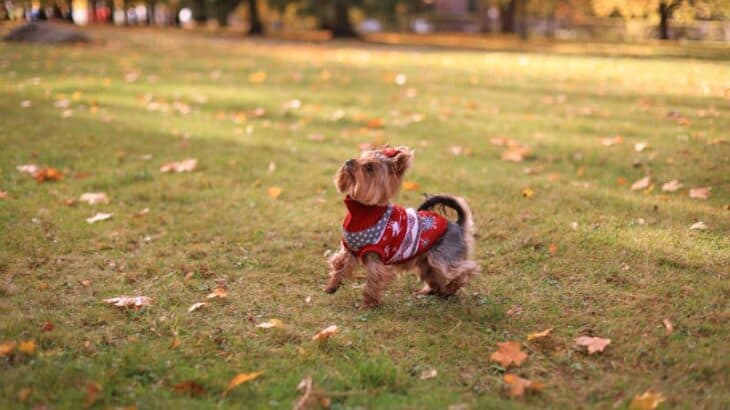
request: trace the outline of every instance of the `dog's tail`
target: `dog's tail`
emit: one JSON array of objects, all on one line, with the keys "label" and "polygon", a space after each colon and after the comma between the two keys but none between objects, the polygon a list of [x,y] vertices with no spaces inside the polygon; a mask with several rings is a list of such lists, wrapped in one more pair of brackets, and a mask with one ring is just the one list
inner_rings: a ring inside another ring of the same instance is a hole
[{"label": "dog's tail", "polygon": [[427,198],[418,208],[419,211],[426,211],[431,210],[438,205],[453,209],[457,214],[457,223],[462,229],[467,249],[468,254],[471,255],[474,247],[474,224],[471,211],[467,203],[463,198],[449,195],[435,195]]}]

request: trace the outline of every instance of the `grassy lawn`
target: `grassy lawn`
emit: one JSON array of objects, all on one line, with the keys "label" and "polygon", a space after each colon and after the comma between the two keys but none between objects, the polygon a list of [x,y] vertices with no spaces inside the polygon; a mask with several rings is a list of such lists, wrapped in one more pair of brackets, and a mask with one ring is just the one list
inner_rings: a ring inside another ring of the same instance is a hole
[{"label": "grassy lawn", "polygon": [[[0,343],[34,341],[36,346],[0,357],[0,409],[47,405],[51,408],[290,408],[299,395],[295,387],[307,376],[335,408],[626,408],[634,396],[650,390],[663,393],[668,408],[721,408],[730,402],[729,296],[730,244],[730,65],[727,61],[656,56],[650,59],[571,54],[434,50],[347,43],[314,45],[214,38],[169,31],[95,29],[99,43],[82,47],[52,47],[0,44],[0,191],[8,191],[0,207]],[[338,246],[345,208],[331,181],[336,168],[366,143],[408,145],[416,150],[415,166],[407,177],[419,187],[402,193],[399,202],[416,207],[424,193],[452,192],[468,198],[478,228],[477,257],[484,271],[452,300],[411,296],[420,286],[414,274],[398,276],[378,310],[360,309],[363,272],[332,296],[320,291],[326,279],[324,254]],[[506,369],[489,360],[499,341],[520,341],[530,357],[519,367]],[[541,392],[512,400],[504,390],[504,371],[546,384]],[[489,140],[505,136],[531,148],[531,157],[521,164],[501,160],[502,148]],[[128,311],[103,304],[103,299],[123,295],[144,295],[154,299],[151,307]],[[30,163],[62,170],[63,181],[39,183],[15,167]],[[612,339],[605,352],[589,355],[573,341],[584,334]],[[192,173],[160,173],[161,164],[196,157],[199,165]],[[229,295],[191,313],[187,308],[223,284]],[[233,375],[259,371],[261,376],[222,395]],[[107,192],[111,203],[91,206],[77,200],[84,192]],[[339,332],[325,343],[312,342],[312,335],[330,325],[339,325]],[[712,187],[708,200],[689,198],[689,188]],[[528,333],[554,328],[548,339],[526,342]],[[97,212],[114,213],[111,219],[93,224],[84,221]],[[178,391],[173,387],[189,380],[201,385],[200,391]],[[264,330],[255,324],[279,318],[285,326]],[[685,188],[663,193],[662,185],[677,178]],[[648,188],[631,191],[632,182],[651,175]],[[421,381],[421,372],[436,368],[437,377]],[[617,137],[617,145],[605,146],[600,139]],[[649,145],[639,153],[634,148],[639,141]],[[688,229],[701,220],[706,230]]]}]

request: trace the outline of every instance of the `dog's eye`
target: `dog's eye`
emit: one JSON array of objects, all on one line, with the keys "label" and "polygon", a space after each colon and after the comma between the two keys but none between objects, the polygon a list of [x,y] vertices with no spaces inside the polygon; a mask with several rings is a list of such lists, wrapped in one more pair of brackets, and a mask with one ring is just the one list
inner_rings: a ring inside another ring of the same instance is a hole
[{"label": "dog's eye", "polygon": [[366,172],[373,172],[374,168],[372,164],[366,164],[364,168],[365,168]]}]

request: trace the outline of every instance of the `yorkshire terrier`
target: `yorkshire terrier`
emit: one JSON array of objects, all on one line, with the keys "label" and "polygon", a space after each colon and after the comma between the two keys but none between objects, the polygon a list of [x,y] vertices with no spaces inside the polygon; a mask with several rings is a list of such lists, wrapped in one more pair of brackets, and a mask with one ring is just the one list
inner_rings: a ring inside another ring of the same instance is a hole
[{"label": "yorkshire terrier", "polygon": [[[384,291],[395,275],[392,265],[407,271],[417,266],[420,279],[426,284],[417,294],[448,297],[454,294],[481,270],[479,266],[472,258],[474,243],[472,214],[465,200],[459,197],[444,195],[432,196],[422,203],[418,209],[400,207],[391,203],[399,192],[404,174],[412,165],[413,153],[408,147],[385,148],[361,152],[360,159],[348,159],[335,174],[335,181],[338,191],[346,195],[344,202],[348,211],[343,224],[343,237],[340,250],[329,258],[329,279],[325,289],[326,293],[335,293],[344,279],[350,276],[360,260],[367,271],[364,292],[364,303],[366,307],[375,307],[381,303]],[[438,205],[453,209],[458,215],[457,222],[451,222],[440,214],[430,210]]]}]

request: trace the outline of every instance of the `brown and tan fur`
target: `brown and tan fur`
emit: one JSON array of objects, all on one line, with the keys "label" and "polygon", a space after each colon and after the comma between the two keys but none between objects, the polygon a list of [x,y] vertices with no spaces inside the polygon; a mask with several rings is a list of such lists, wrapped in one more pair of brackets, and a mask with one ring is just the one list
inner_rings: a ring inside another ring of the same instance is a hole
[{"label": "brown and tan fur", "polygon": [[[361,261],[366,271],[366,283],[364,289],[364,303],[367,308],[379,305],[382,301],[384,291],[395,276],[394,266],[403,270],[418,269],[420,279],[426,284],[417,294],[433,294],[445,297],[453,295],[463,286],[480,270],[479,265],[472,260],[474,244],[472,215],[466,201],[457,197],[450,197],[462,208],[465,217],[462,224],[449,223],[449,228],[441,241],[423,254],[402,264],[394,265],[385,265],[377,254],[371,253],[364,255]],[[390,158],[379,155],[377,150],[362,152],[360,158],[348,160],[338,171],[335,176],[335,184],[340,192],[364,204],[383,206],[390,204],[398,195],[405,172],[412,166],[413,153],[408,147],[398,147],[396,156]],[[325,291],[333,294],[339,287],[344,279],[349,278],[360,261],[355,254],[341,245],[341,249],[328,259],[329,277]]]}]

